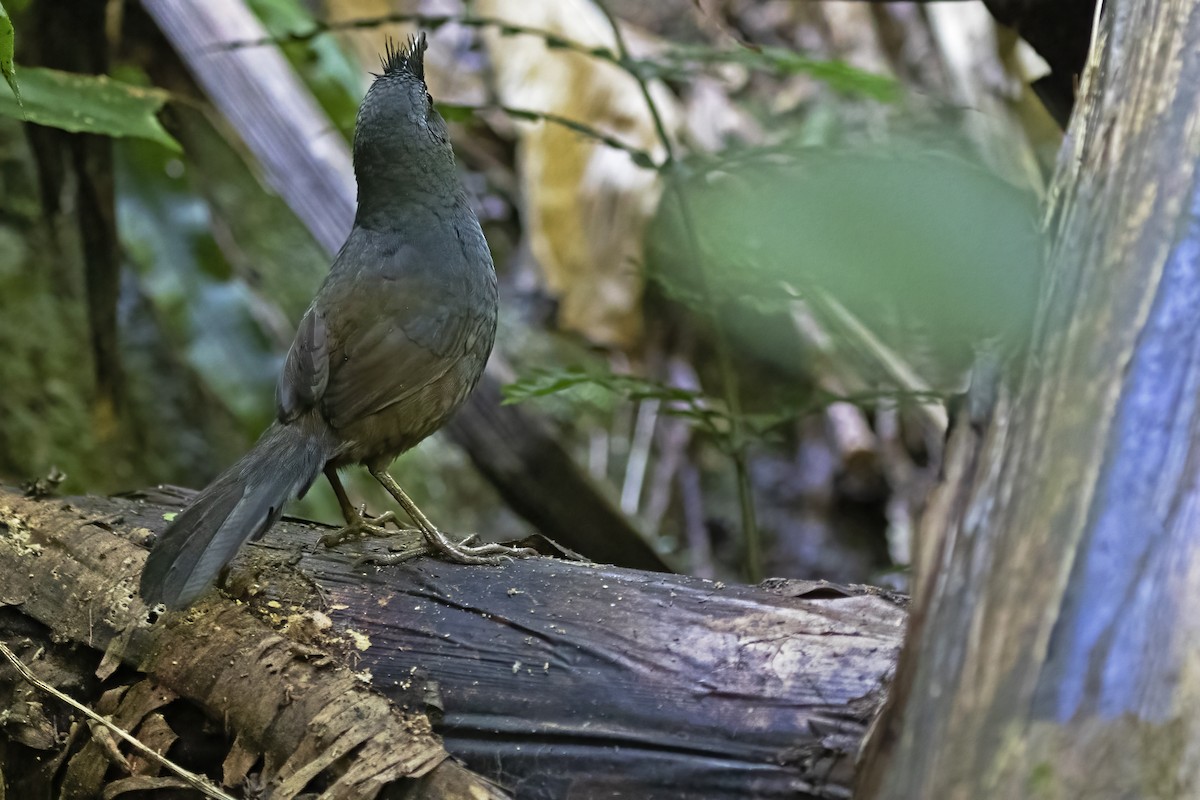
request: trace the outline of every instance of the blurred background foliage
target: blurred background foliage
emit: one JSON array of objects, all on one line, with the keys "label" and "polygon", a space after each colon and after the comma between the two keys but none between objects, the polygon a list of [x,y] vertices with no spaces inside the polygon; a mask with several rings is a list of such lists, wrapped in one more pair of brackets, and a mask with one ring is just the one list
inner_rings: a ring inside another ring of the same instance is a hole
[{"label": "blurred background foliage", "polygon": [[[665,0],[659,3],[575,0],[213,0],[251,9],[262,34],[229,42],[227,48],[279,48],[325,115],[328,136],[347,139],[385,37],[429,30],[428,83],[451,124],[460,166],[493,250],[504,299],[497,367],[506,373],[505,403],[520,403],[551,427],[595,485],[673,565],[709,577],[774,575],[902,585],[912,530],[937,471],[948,412],[981,348],[1013,370],[1030,331],[1042,256],[1035,209],[1060,133],[1025,87],[1039,69],[1036,58],[974,3],[918,5],[778,0]],[[117,492],[166,481],[199,488],[246,447],[272,417],[274,380],[295,326],[330,260],[232,127],[196,86],[203,59],[178,54],[138,3],[86,0],[68,13],[50,0],[9,1],[21,103],[0,87],[0,474],[21,483],[63,470],[69,492]],[[447,437],[438,435],[397,462],[395,476],[440,525],[500,539],[529,530]],[[322,481],[295,513],[334,522],[337,507]],[[352,481],[355,499],[384,507],[370,481]]]}]

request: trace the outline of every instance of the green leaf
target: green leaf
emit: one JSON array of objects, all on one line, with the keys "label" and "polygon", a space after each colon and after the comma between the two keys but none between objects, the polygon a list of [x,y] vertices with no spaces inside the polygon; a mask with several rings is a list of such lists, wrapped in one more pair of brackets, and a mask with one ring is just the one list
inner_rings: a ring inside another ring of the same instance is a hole
[{"label": "green leaf", "polygon": [[563,369],[537,369],[517,381],[503,387],[503,404],[508,405],[539,397],[548,396],[582,386],[597,386],[621,395],[630,400],[654,399],[691,406],[703,406],[704,396],[700,393],[633,376],[589,371],[580,367],[570,367]]},{"label": "green leaf", "polygon": [[598,387],[618,395],[627,401],[660,400],[662,413],[687,419],[719,440],[727,439],[731,426],[728,414],[720,404],[698,392],[634,376],[592,371],[576,366],[563,369],[536,369],[519,380],[502,388],[503,404],[508,405],[584,387]]},{"label": "green leaf", "polygon": [[[859,69],[837,60],[820,60],[807,58],[782,48],[763,47],[757,51],[760,63],[785,73],[805,73],[826,83],[837,91],[849,94],[860,94],[882,101],[889,102],[897,99],[900,93],[899,84],[892,78]],[[749,50],[743,52],[756,52]]]},{"label": "green leaf", "polygon": [[0,71],[10,87],[15,97],[18,107],[21,107],[21,96],[15,74],[14,54],[15,36],[14,27],[1,1],[0,3]]},{"label": "green leaf", "polygon": [[178,142],[163,129],[156,115],[171,95],[159,89],[140,87],[103,76],[86,75],[41,68],[27,68],[22,71],[23,103],[0,93],[0,114],[38,124],[74,132],[85,132],[117,137],[132,137],[152,140],[176,152],[182,150]]},{"label": "green leaf", "polygon": [[542,369],[536,370],[516,381],[502,387],[502,405],[513,405],[533,398],[549,396],[592,381],[592,375],[579,367],[571,367],[561,370]]}]

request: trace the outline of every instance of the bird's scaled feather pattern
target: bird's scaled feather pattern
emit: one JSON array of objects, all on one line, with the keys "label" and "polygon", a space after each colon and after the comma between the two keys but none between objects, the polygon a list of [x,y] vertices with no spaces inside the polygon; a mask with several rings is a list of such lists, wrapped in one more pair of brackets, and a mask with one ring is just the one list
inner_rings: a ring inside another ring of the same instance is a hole
[{"label": "bird's scaled feather pattern", "polygon": [[[497,317],[497,280],[485,238],[459,182],[446,127],[433,105],[424,82],[425,36],[417,35],[401,48],[389,44],[383,60],[384,73],[376,77],[359,110],[353,151],[359,202],[354,226],[300,324],[277,383],[277,419],[243,458],[220,475],[167,527],[149,557],[141,579],[140,594],[150,604],[184,607],[204,591],[245,542],[261,535],[277,520],[286,501],[303,494],[321,471],[361,462],[376,471],[441,427],[461,405],[480,378],[494,341]],[[442,553],[454,554],[440,533],[430,529]]]}]

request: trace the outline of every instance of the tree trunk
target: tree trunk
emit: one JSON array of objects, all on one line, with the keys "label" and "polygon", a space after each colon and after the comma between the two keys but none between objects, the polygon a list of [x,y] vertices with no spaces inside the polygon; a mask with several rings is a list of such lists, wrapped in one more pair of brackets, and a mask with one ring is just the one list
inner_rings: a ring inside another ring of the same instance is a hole
[{"label": "tree trunk", "polygon": [[952,441],[947,469],[951,480],[933,501],[924,525],[915,607],[889,710],[875,733],[856,796],[863,798],[1194,798],[1200,790],[1200,763],[1193,755],[1200,738],[1195,702],[1200,664],[1194,608],[1199,600],[1200,407],[1200,51],[1200,3],[1195,0],[1127,0],[1106,5],[1054,185],[1047,218],[1054,221],[1052,256],[1035,347],[1018,389],[982,435],[959,429]]},{"label": "tree trunk", "polygon": [[[251,774],[283,798],[324,786],[340,797],[373,797],[385,786],[411,787],[420,775],[431,798],[450,780],[495,797],[483,774],[524,798],[847,798],[860,740],[878,708],[899,647],[904,615],[900,601],[875,590],[789,580],[751,588],[541,557],[492,567],[463,566],[422,558],[392,568],[355,567],[353,556],[384,547],[374,540],[329,551],[315,547],[321,526],[284,521],[236,560],[226,585],[234,600],[210,593],[199,605],[150,625],[133,591],[145,557],[140,544],[176,507],[140,499],[31,500],[0,488],[0,562],[6,565],[0,604],[19,610],[24,627],[44,625],[48,661],[31,659],[35,673],[51,670],[65,640],[106,653],[95,678],[75,667],[64,680],[89,698],[117,684],[137,686],[144,675],[182,701],[139,699],[130,726],[161,712],[180,740],[170,753],[184,753],[234,784]],[[10,739],[8,763],[0,763],[10,782],[56,779],[28,769],[33,722],[2,729]],[[210,745],[178,706],[199,707],[235,739]],[[75,758],[77,741],[64,747],[52,736],[45,738],[43,760]],[[0,614],[0,632],[12,641],[13,620]],[[446,760],[446,751],[467,763],[475,775]],[[0,699],[12,678],[0,667]]]}]

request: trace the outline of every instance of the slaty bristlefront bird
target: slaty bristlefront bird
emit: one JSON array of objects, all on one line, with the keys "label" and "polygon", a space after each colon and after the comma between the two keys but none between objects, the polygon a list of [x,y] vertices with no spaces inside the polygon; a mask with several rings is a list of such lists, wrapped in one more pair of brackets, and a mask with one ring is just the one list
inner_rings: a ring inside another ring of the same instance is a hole
[{"label": "slaty bristlefront bird", "polygon": [[362,463],[407,512],[434,553],[458,562],[484,564],[535,554],[529,549],[454,541],[437,529],[385,471],[392,460],[440,428],[463,403],[480,378],[493,345],[497,323],[497,279],[484,235],[458,178],[446,124],[434,107],[424,79],[425,36],[419,35],[402,48],[388,46],[382,69],[366,94],[357,117],[352,150],[359,200],[353,228],[300,324],[276,387],[277,418],[244,457],[215,479],[167,528],[148,557],[139,588],[147,605],[185,606],[202,593],[246,541],[259,537],[277,520],[286,501],[303,494],[323,470],[334,488],[347,523],[340,533],[381,532],[391,513],[367,520],[349,501],[337,475],[338,468]]}]

